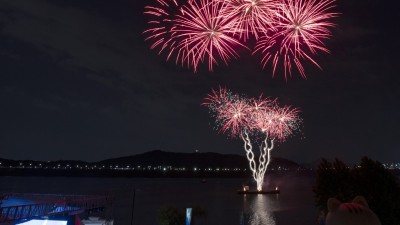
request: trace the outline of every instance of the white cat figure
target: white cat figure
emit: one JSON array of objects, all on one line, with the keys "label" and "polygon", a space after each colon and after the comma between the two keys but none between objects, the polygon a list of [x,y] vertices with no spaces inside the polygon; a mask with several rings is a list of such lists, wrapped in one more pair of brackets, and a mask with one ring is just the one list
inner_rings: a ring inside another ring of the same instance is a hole
[{"label": "white cat figure", "polygon": [[381,225],[380,221],[374,212],[371,211],[365,198],[361,196],[356,196],[352,202],[346,203],[342,203],[335,198],[330,198],[327,203],[328,209],[328,213],[326,217],[326,225]]}]

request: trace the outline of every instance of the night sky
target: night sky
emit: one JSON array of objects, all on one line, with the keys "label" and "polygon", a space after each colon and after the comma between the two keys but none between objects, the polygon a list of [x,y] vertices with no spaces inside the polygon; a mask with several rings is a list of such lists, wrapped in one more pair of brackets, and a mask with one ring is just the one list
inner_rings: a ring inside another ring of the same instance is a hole
[{"label": "night sky", "polygon": [[150,42],[145,42],[143,33],[147,18],[143,13],[143,7],[153,0],[68,0],[0,0],[0,158],[45,160],[78,159],[91,161],[136,154],[156,149],[179,152],[210,151],[224,153],[244,154],[242,142],[217,133],[207,109],[199,104],[211,89],[220,85],[251,97],[257,97],[262,93],[266,96],[278,97],[282,104],[300,107],[303,120],[301,132],[275,147],[273,155],[301,162],[310,162],[322,157],[332,158],[337,157],[349,162],[357,162],[364,154],[382,162],[400,162],[400,91],[399,56],[400,48],[398,38],[400,34],[396,7],[372,0],[338,0],[336,11],[342,14],[333,20],[338,26],[332,29],[333,37],[326,43],[332,54],[321,54],[315,57],[323,70],[306,63],[307,80],[302,78],[296,71],[287,82],[280,72],[273,79],[270,67],[262,70],[257,57],[252,57],[250,52],[243,52],[240,59],[234,60],[227,66],[220,64],[212,73],[207,71],[207,66],[200,66],[198,74],[182,67],[149,49]]}]

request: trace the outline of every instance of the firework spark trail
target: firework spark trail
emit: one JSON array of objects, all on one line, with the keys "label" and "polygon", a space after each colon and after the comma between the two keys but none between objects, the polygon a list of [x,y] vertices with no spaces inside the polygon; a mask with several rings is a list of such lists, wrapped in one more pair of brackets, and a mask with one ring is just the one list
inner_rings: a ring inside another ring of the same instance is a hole
[{"label": "firework spark trail", "polygon": [[257,41],[252,54],[261,54],[261,64],[264,69],[270,62],[272,66],[272,74],[275,75],[278,65],[283,64],[285,79],[292,75],[292,70],[296,67],[302,77],[307,78],[302,62],[307,61],[322,69],[314,58],[319,52],[330,53],[323,42],[331,36],[330,28],[336,26],[329,20],[340,15],[331,11],[335,6],[335,0],[190,0],[156,0],[155,4],[151,6],[146,6],[144,13],[152,17],[148,22],[149,28],[143,32],[146,36],[145,40],[152,42],[150,49],[155,49],[159,48],[158,53],[167,52],[167,60],[174,57],[176,63],[191,68],[196,72],[200,63],[207,62],[209,71],[213,70],[214,65],[218,65],[220,61],[226,64],[233,58],[238,58],[237,47],[250,48],[239,42],[248,40],[252,34]]},{"label": "firework spark trail", "polygon": [[[245,97],[233,94],[225,88],[220,87],[218,91],[214,90],[205,98],[203,105],[207,106],[213,114],[215,114],[216,123],[221,133],[229,133],[231,137],[240,137],[244,142],[244,146],[249,163],[250,168],[253,173],[253,177],[257,184],[257,190],[261,191],[266,170],[270,162],[270,151],[273,149],[275,140],[283,141],[298,128],[301,121],[298,115],[300,111],[296,108],[285,106],[281,107],[277,105],[277,100],[272,100],[263,97],[249,99]],[[264,138],[260,146],[260,154],[258,160],[258,167],[257,167],[251,141],[251,136],[257,136],[261,134]]]},{"label": "firework spark trail", "polygon": [[246,156],[249,162],[249,165],[252,172],[253,178],[253,179],[257,180],[257,174],[256,163],[254,159],[254,154],[252,150],[253,147],[252,146],[251,141],[249,135],[247,131],[243,131],[241,134],[241,137],[244,142],[244,148],[246,152]]},{"label": "firework spark trail", "polygon": [[[204,99],[205,101],[202,105],[207,106],[215,114],[214,116],[221,126],[220,128],[220,132],[225,133],[230,133],[231,137],[238,136],[242,131],[243,127],[246,127],[248,123],[249,115],[252,109],[252,105],[249,105],[249,100],[232,93],[225,88],[220,87],[218,91],[213,89],[211,93]],[[265,100],[259,103],[264,104]]]},{"label": "firework spark trail", "polygon": [[273,17],[275,16],[276,0],[215,0],[218,1],[225,1],[227,5],[224,11],[221,12],[225,17],[232,18],[233,22],[232,28],[235,33],[245,40],[249,39],[249,35],[253,35],[257,40],[260,32],[267,33],[267,31],[274,28],[272,25]]},{"label": "firework spark trail", "polygon": [[260,150],[259,167],[257,173],[257,190],[262,190],[262,186],[266,170],[268,167],[271,161],[271,151],[274,147],[274,139],[270,140],[270,144],[268,144],[268,141],[269,139],[267,135],[264,140],[264,143],[260,146]]},{"label": "firework spark trail", "polygon": [[199,2],[193,1],[189,4],[182,7],[182,13],[178,15],[174,21],[174,25],[172,29],[173,34],[172,36],[175,41],[176,39],[176,45],[173,50],[177,53],[176,62],[180,61],[182,65],[185,64],[197,71],[198,64],[208,59],[208,66],[210,71],[212,71],[214,64],[218,64],[218,58],[220,58],[226,65],[231,58],[239,58],[234,46],[239,46],[247,48],[234,37],[231,27],[231,19],[218,14],[226,7],[226,4],[222,2],[215,2],[211,0],[199,0]]},{"label": "firework spark trail", "polygon": [[267,110],[269,109],[276,104],[276,100],[271,100],[268,98],[263,98],[262,95],[258,97],[260,98],[254,98],[250,99],[250,104],[253,108],[253,110]]},{"label": "firework spark trail", "polygon": [[[148,14],[151,18],[148,22],[149,28],[142,32],[147,36],[144,41],[153,41],[149,49],[153,49],[160,48],[157,54],[161,54],[164,50],[173,48],[173,41],[171,38],[171,29],[174,23],[174,19],[176,11],[180,12],[179,11],[180,6],[176,0],[156,0],[156,4],[152,6],[145,6],[144,14]],[[170,57],[171,52],[169,52],[167,59]]]},{"label": "firework spark trail", "polygon": [[229,96],[233,95],[232,94],[231,92],[227,92],[229,91],[225,88],[219,87],[219,90],[217,91],[213,89],[211,94],[208,94],[206,98],[204,100],[206,101],[201,105],[204,105],[211,108],[215,108],[223,106],[223,105],[229,101]]},{"label": "firework spark trail", "polygon": [[298,118],[299,109],[295,108],[292,108],[288,106],[284,106],[274,110],[273,122],[274,124],[274,129],[270,129],[269,135],[273,136],[280,140],[285,140],[292,132],[294,130],[298,129],[300,120],[299,116]]},{"label": "firework spark trail", "polygon": [[292,132],[294,130],[298,129],[300,121],[298,117],[299,110],[296,108],[292,108],[288,106],[280,107],[275,106],[274,109],[267,111],[260,111],[254,114],[253,121],[253,129],[258,130],[264,133],[268,136],[273,137],[283,142]]},{"label": "firework spark trail", "polygon": [[305,78],[306,77],[304,68],[301,62],[303,60],[307,60],[311,62],[321,69],[318,63],[313,59],[312,55],[316,55],[318,51],[329,53],[329,51],[324,45],[323,40],[329,38],[331,34],[328,28],[336,26],[328,20],[337,16],[337,13],[329,12],[334,6],[334,0],[322,0],[317,2],[316,0],[282,0],[281,4],[278,4],[274,25],[276,32],[271,36],[262,36],[255,47],[254,53],[259,52],[263,55],[261,62],[264,68],[271,60],[273,67],[273,75],[279,63],[281,60],[284,67],[284,73],[286,80],[289,72],[291,76],[292,68],[296,66],[301,75]]},{"label": "firework spark trail", "polygon": [[232,137],[236,136],[241,133],[244,128],[245,130],[249,123],[250,114],[251,112],[251,108],[248,104],[246,100],[239,98],[235,100],[226,104],[225,107],[221,108],[216,119],[221,120],[223,124],[220,130],[223,133],[230,131]]}]

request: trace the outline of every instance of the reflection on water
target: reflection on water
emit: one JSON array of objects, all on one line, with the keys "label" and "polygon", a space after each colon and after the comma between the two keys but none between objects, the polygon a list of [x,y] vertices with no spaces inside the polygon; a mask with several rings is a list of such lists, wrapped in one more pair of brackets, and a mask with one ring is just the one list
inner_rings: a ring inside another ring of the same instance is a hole
[{"label": "reflection on water", "polygon": [[275,219],[273,215],[273,210],[278,202],[278,195],[243,195],[243,204],[244,204],[240,225],[275,225],[276,223]]}]

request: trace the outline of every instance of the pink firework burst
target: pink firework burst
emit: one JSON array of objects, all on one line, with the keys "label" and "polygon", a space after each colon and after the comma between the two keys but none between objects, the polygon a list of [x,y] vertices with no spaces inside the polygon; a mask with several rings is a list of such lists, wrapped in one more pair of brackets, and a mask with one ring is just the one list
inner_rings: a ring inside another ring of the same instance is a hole
[{"label": "pink firework burst", "polygon": [[[152,41],[152,46],[151,44],[150,49],[154,49],[159,48],[158,54],[160,54],[166,49],[171,49],[173,44],[173,40],[171,38],[171,30],[173,26],[174,22],[175,13],[178,12],[181,6],[178,4],[177,0],[156,0],[156,4],[154,5],[145,6],[144,14],[147,14],[151,18],[148,22],[149,28],[143,32],[147,37],[144,39],[147,41]],[[169,53],[168,59],[170,55]]]},{"label": "pink firework burst", "polygon": [[219,112],[217,118],[222,124],[220,131],[223,133],[230,132],[231,137],[233,137],[241,134],[243,130],[248,128],[249,121],[251,109],[245,99],[238,98],[230,102],[229,102],[219,109]]},{"label": "pink firework burst", "polygon": [[234,94],[230,91],[225,88],[219,87],[219,90],[217,91],[213,89],[211,93],[204,99],[205,101],[202,105],[207,106],[214,115],[216,119],[220,132],[225,133],[230,133],[230,136],[233,137],[240,134],[244,128],[248,126],[249,113],[251,112],[251,107],[248,103],[248,99],[240,97],[239,95]]},{"label": "pink firework burst", "polygon": [[259,52],[263,55],[262,62],[264,68],[267,63],[271,61],[273,66],[273,74],[275,74],[277,65],[281,62],[284,67],[284,75],[287,80],[287,72],[291,73],[293,67],[296,66],[302,77],[306,77],[304,69],[301,61],[306,60],[310,61],[318,67],[321,68],[317,62],[313,59],[312,55],[316,55],[318,51],[329,53],[329,51],[324,45],[323,40],[329,38],[331,34],[329,28],[335,25],[328,20],[339,15],[328,10],[333,9],[335,0],[282,0],[276,11],[276,19],[273,24],[276,30],[275,35],[262,37],[256,45],[254,52]]},{"label": "pink firework burst", "polygon": [[287,137],[295,130],[299,128],[300,120],[298,116],[300,110],[287,106],[281,107],[277,105],[277,99],[272,100],[262,97],[249,99],[232,93],[225,88],[221,88],[217,91],[213,90],[205,99],[203,105],[208,106],[210,110],[215,116],[220,132],[225,133],[229,133],[231,137],[240,136],[245,132],[248,134],[265,134],[268,138],[283,141]]},{"label": "pink firework burst", "polygon": [[281,107],[275,106],[271,110],[260,112],[254,117],[254,123],[259,130],[267,135],[272,139],[277,139],[283,141],[295,130],[299,128],[300,119],[298,116],[299,110],[296,108],[292,108],[288,106]]},{"label": "pink firework burst", "polygon": [[206,101],[201,105],[205,105],[212,108],[216,108],[221,107],[226,104],[229,100],[229,96],[232,94],[225,88],[219,87],[219,90],[217,91],[213,89],[212,90],[211,94],[208,94],[206,98],[204,100]]},{"label": "pink firework burst", "polygon": [[269,99],[271,98],[263,98],[261,94],[259,97],[260,98],[254,98],[250,99],[250,108],[251,106],[253,111],[264,110],[262,111],[268,110],[274,106],[276,105],[276,99],[274,100]]},{"label": "pink firework burst", "polygon": [[226,9],[221,13],[225,16],[233,19],[233,23],[232,28],[234,32],[239,34],[241,38],[248,39],[250,35],[254,35],[257,40],[260,32],[266,33],[268,30],[273,29],[272,22],[275,15],[276,7],[276,0],[216,0],[219,1],[225,1],[227,5]]},{"label": "pink firework burst", "polygon": [[213,69],[213,65],[218,63],[218,58],[220,58],[226,65],[231,58],[236,58],[239,56],[236,51],[234,46],[239,46],[246,47],[233,37],[232,24],[232,19],[220,15],[220,11],[224,11],[226,3],[209,0],[200,0],[198,1],[192,1],[187,5],[183,6],[181,12],[174,21],[174,25],[172,29],[173,34],[172,37],[176,43],[173,50],[177,53],[176,63],[180,61],[182,65],[185,64],[197,71],[198,64],[208,59],[208,67],[211,72]]}]

